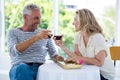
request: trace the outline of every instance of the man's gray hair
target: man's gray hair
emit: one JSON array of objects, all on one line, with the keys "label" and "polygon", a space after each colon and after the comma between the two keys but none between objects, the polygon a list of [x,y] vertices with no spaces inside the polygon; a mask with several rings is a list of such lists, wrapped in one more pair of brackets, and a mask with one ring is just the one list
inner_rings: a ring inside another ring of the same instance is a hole
[{"label": "man's gray hair", "polygon": [[32,10],[36,9],[40,11],[40,7],[35,4],[31,3],[31,4],[26,5],[23,10],[23,14],[22,12],[23,15],[26,14],[30,15]]}]

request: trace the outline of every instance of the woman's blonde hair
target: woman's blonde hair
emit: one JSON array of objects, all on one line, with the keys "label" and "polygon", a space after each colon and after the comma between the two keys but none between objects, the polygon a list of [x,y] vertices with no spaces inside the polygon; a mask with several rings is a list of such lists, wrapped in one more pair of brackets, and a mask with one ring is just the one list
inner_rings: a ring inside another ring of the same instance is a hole
[{"label": "woman's blonde hair", "polygon": [[95,18],[93,14],[90,10],[86,9],[79,9],[81,10],[77,10],[76,13],[79,17],[80,23],[80,31],[85,32],[83,33],[87,33],[87,35],[90,35],[96,33],[101,33],[102,35],[102,29]]}]

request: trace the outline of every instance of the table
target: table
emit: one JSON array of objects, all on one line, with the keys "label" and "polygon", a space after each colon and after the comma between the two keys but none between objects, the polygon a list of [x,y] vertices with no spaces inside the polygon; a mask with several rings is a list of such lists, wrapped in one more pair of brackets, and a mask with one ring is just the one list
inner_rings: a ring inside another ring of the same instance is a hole
[{"label": "table", "polygon": [[57,65],[56,63],[52,62],[51,63],[47,63],[40,66],[38,70],[37,79],[35,80],[100,80],[100,76],[99,67],[98,67],[94,65],[81,65],[83,66],[79,69],[66,70]]}]

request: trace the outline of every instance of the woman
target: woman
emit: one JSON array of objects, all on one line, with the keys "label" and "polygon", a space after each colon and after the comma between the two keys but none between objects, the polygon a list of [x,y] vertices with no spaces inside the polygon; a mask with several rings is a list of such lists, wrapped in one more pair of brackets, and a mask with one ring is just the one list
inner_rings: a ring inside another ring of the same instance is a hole
[{"label": "woman", "polygon": [[74,52],[69,51],[65,46],[62,41],[62,38],[61,40],[57,40],[54,38],[56,45],[58,45],[63,51],[67,53],[67,54],[70,58],[67,59],[67,61],[76,61],[80,60],[84,61],[84,63],[92,65],[96,65],[100,67],[100,74],[101,80],[114,80],[114,76],[115,72],[114,66],[110,58],[106,47],[105,40],[104,35],[103,37],[102,29],[95,18],[91,11],[87,9],[80,9],[82,10],[77,10],[75,16],[73,23],[74,27],[75,25],[76,32],[75,41]]}]

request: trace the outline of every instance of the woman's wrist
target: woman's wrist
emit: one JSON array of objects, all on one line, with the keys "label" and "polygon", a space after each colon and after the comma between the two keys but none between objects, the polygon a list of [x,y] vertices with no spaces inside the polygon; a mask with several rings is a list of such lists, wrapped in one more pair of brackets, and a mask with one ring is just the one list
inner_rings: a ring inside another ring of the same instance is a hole
[{"label": "woman's wrist", "polygon": [[61,47],[61,49],[65,51],[66,49],[66,48],[63,43],[60,47]]}]

